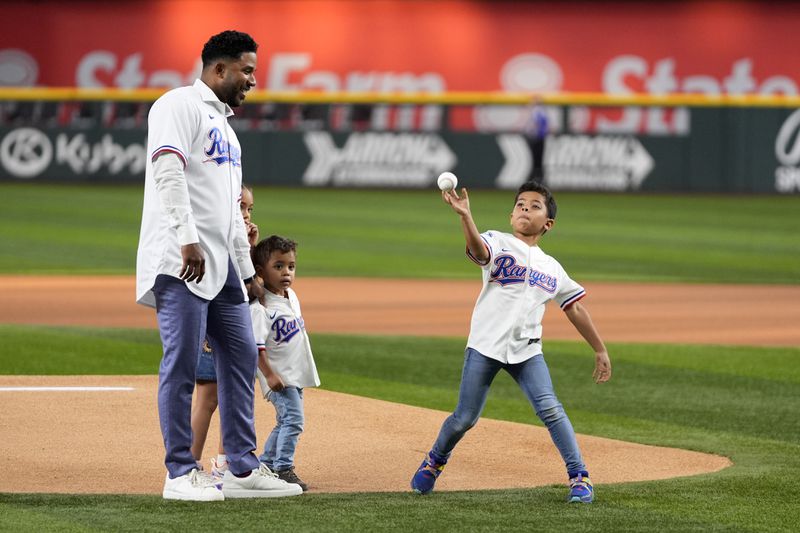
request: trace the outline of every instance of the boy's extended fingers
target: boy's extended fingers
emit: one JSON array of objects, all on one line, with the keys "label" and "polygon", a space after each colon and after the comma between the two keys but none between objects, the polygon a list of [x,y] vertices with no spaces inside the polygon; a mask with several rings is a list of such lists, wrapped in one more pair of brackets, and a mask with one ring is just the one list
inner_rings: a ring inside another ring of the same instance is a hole
[{"label": "boy's extended fingers", "polygon": [[442,191],[442,195],[445,202],[450,205],[454,205],[454,202],[459,199],[458,198],[454,193],[455,192],[451,190],[449,191]]}]

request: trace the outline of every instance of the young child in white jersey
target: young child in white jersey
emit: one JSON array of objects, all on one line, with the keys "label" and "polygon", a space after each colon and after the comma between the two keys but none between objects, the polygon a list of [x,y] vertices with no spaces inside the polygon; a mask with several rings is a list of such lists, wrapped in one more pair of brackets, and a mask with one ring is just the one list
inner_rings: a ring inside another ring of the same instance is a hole
[{"label": "young child in white jersey", "polygon": [[512,234],[495,231],[479,233],[472,217],[467,190],[462,188],[462,197],[454,190],[442,192],[443,199],[459,215],[466,242],[468,257],[482,268],[483,287],[473,312],[457,406],[454,413],[446,419],[432,448],[413,477],[410,485],[416,493],[427,494],[431,491],[457,443],[478,420],[485,405],[490,385],[498,372],[503,368],[514,378],[547,428],[565,463],[570,487],[568,502],[593,502],[594,491],[577,443],[572,425],[556,396],[542,351],[542,320],[546,302],[555,299],[575,327],[595,352],[594,380],[600,384],[611,377],[611,365],[606,348],[596,329],[586,308],[579,301],[586,294],[584,288],[570,278],[558,262],[539,248],[539,240],[555,223],[556,203],[549,189],[537,182],[528,182],[519,187],[510,219]]},{"label": "young child in white jersey", "polygon": [[[191,452],[202,471],[200,463],[212,416],[218,407],[216,367],[212,351],[206,340],[199,356],[195,375],[196,393],[192,406],[191,416],[192,438]],[[243,184],[241,190],[240,209],[245,225],[248,241],[252,249],[257,244],[259,235],[258,226],[252,222],[252,215],[254,207],[254,197],[252,189]],[[228,469],[228,463],[220,434],[217,457],[211,457],[211,472],[213,476],[221,478]]]},{"label": "young child in white jersey", "polygon": [[253,262],[258,276],[263,280],[266,291],[264,304],[255,300],[250,306],[254,335],[258,349],[258,378],[267,400],[272,403],[276,411],[276,424],[265,443],[264,452],[258,459],[286,482],[298,484],[305,491],[309,488],[295,473],[294,456],[298,440],[304,425],[303,390],[320,384],[297,296],[290,287],[295,279],[296,259],[296,242],[274,235],[261,241],[253,251]]}]

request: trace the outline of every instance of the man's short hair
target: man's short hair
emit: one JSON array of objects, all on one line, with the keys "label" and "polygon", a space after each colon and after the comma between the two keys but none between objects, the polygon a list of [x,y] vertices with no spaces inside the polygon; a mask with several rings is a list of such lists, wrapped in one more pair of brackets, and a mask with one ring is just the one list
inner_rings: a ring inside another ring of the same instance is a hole
[{"label": "man's short hair", "polygon": [[204,45],[201,56],[204,68],[208,67],[218,60],[223,59],[240,59],[243,53],[251,52],[256,53],[258,45],[251,36],[246,33],[233,30],[227,30],[211,37]]}]

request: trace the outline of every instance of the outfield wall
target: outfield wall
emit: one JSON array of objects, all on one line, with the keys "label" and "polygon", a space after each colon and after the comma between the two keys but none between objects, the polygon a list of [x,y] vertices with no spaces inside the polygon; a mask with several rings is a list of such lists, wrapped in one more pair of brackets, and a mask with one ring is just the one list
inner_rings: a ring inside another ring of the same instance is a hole
[{"label": "outfield wall", "polygon": [[[310,91],[319,95],[364,93],[437,97],[460,91],[481,91],[487,94],[546,94],[555,127],[546,156],[547,179],[557,189],[793,193],[800,191],[800,146],[797,137],[800,55],[794,54],[800,3],[745,1],[586,2],[444,0],[431,2],[336,0],[247,2],[227,0],[124,0],[114,1],[6,0],[0,37],[0,87],[152,90],[191,84],[200,72],[199,50],[210,35],[229,27],[248,32],[259,42],[257,88],[274,94]],[[323,186],[429,186],[441,169],[455,170],[467,186],[512,187],[527,175],[530,159],[518,134],[525,111],[514,107],[432,105],[371,107],[366,120],[347,122],[365,106],[321,108],[322,118],[282,119],[251,117],[239,121],[248,181]],[[126,125],[110,125],[68,109],[24,118],[4,104],[0,118],[0,180],[140,181],[146,112],[128,116]],[[574,95],[580,91],[620,96],[702,95],[712,104],[639,107],[577,102]],[[794,105],[737,106],[734,101],[747,95],[794,98]],[[731,98],[734,106],[713,104],[719,97]]]},{"label": "outfield wall", "polygon": [[[548,105],[554,128],[545,149],[545,180],[555,190],[584,190],[798,194],[800,190],[800,110],[784,107],[649,107],[597,108]],[[243,165],[246,182],[292,186],[432,188],[440,171],[453,170],[467,187],[514,188],[528,178],[532,163],[529,149],[517,126],[490,129],[467,124],[446,106],[376,106],[362,123],[342,119],[345,110],[353,114],[353,106],[315,106],[312,113],[294,123],[283,123],[281,118],[258,118],[252,109],[234,122],[243,148]],[[144,173],[147,103],[143,103],[138,121],[104,124],[101,113],[94,117],[75,114],[64,121],[15,117],[0,112],[0,181],[97,182],[142,182]],[[374,116],[409,111],[419,117],[428,108],[436,108],[440,120],[428,128],[376,127]],[[525,117],[525,108],[480,106],[471,109],[472,118],[494,114],[506,121],[513,116]],[[650,134],[640,131],[640,124],[661,122],[664,134]]]}]

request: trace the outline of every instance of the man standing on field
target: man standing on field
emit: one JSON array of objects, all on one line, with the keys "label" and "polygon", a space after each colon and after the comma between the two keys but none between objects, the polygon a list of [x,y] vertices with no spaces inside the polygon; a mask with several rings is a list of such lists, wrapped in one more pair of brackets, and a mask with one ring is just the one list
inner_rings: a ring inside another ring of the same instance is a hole
[{"label": "man standing on field", "polygon": [[[142,222],[137,260],[137,303],[156,307],[163,352],[159,373],[158,410],[166,452],[165,463],[168,471],[163,490],[164,499],[209,501],[240,497],[270,497],[302,494],[301,487],[280,480],[252,453],[256,448],[253,408],[253,387],[257,357],[245,289],[252,296],[261,296],[264,290],[253,278],[255,272],[239,204],[242,177],[240,145],[227,120],[255,83],[257,44],[248,34],[229,30],[211,37],[202,50],[203,71],[194,85],[169,91],[155,102],[148,116],[148,152]],[[218,394],[222,436],[231,469],[221,480],[203,472],[192,455],[191,404],[198,356],[206,336],[217,359]]]}]

